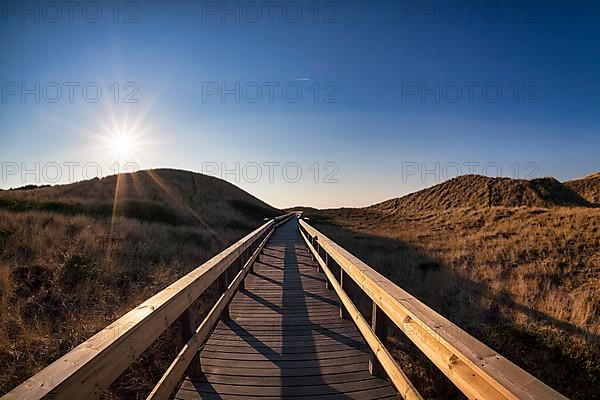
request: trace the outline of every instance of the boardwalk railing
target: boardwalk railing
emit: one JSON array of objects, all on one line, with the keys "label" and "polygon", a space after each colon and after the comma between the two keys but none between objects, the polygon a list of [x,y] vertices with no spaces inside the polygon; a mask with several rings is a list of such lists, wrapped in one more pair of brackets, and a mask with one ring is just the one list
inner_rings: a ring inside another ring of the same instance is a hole
[{"label": "boardwalk railing", "polygon": [[[302,235],[313,255],[325,273],[329,283],[341,300],[341,316],[346,315],[352,319],[372,350],[371,372],[385,371],[401,395],[406,399],[420,399],[421,397],[386,348],[389,324],[394,324],[470,399],[538,399],[549,400],[566,398],[476,339],[446,319],[364,263],[301,219],[298,225]],[[351,279],[373,303],[370,324],[350,298],[347,287]]]},{"label": "boardwalk railing", "polygon": [[[176,321],[180,321],[184,344],[183,348],[148,398],[167,398],[186,372],[192,375],[200,370],[200,366],[197,351],[223,313],[227,313],[227,306],[240,286],[252,265],[276,227],[294,215],[290,214],[270,220],[257,229],[125,315],[8,393],[3,399],[38,399],[42,398],[87,399],[96,399],[162,334]],[[201,324],[196,327],[192,304],[218,279],[220,297]]]}]

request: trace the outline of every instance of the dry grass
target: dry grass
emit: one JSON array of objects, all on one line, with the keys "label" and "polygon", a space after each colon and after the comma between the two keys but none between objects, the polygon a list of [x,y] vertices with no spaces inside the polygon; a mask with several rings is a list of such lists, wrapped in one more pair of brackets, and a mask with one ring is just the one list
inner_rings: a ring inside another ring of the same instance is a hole
[{"label": "dry grass", "polygon": [[[581,207],[440,207],[426,212],[414,206],[391,207],[376,206],[364,209],[344,209],[307,212],[319,229],[427,304],[534,375],[571,398],[588,399],[600,396],[600,250],[600,209]],[[462,398],[421,354],[400,335],[396,333],[394,340],[396,354],[417,386],[427,398]],[[422,204],[432,204],[436,199],[426,199],[422,192],[416,194]],[[405,197],[394,203],[408,204]],[[440,187],[428,192],[440,194]]]},{"label": "dry grass", "polygon": [[569,181],[568,180],[565,184],[584,198],[591,203],[598,205],[600,205],[600,173],[596,173],[583,178]]},{"label": "dry grass", "polygon": [[[222,250],[277,211],[226,182],[181,171],[153,171],[120,177],[120,191],[117,211],[112,215],[117,179],[113,177],[60,187],[0,192],[0,394],[5,393],[149,297]],[[169,331],[107,392],[106,397],[121,398],[144,397],[176,353],[176,331]],[[125,204],[134,204],[125,213]]]},{"label": "dry grass", "polygon": [[477,175],[463,175],[435,186],[400,198],[387,201],[374,205],[371,209],[388,213],[397,211],[408,212],[419,212],[423,210],[444,210],[450,208],[513,207],[525,206],[530,207],[554,207],[558,206],[577,207],[589,207],[591,204],[566,185],[553,178],[542,178],[530,180],[503,178],[493,178]]}]

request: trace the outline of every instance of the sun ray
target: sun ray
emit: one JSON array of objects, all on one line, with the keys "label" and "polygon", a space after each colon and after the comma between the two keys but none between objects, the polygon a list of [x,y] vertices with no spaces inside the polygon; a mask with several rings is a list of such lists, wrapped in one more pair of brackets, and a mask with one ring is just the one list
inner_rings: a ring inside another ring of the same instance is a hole
[{"label": "sun ray", "polygon": [[149,171],[145,171],[154,181],[167,195],[174,203],[182,207],[191,215],[214,237],[223,245],[228,242],[215,230],[196,212],[187,204],[182,201],[178,198],[164,181],[152,170],[147,170]]},{"label": "sun ray", "polygon": [[119,226],[120,216],[120,208],[122,201],[127,195],[127,186],[124,174],[117,174],[115,177],[115,187],[109,233],[107,240],[108,240],[107,253],[108,268],[110,271],[113,267],[113,256],[115,240],[115,236],[120,232]]}]

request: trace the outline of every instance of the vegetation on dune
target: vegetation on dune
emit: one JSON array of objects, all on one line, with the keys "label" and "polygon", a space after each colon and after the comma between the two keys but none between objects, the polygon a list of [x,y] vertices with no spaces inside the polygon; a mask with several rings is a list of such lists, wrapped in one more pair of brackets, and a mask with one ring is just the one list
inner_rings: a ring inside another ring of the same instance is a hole
[{"label": "vegetation on dune", "polygon": [[[363,209],[342,209],[305,212],[318,229],[453,322],[543,381],[572,399],[589,399],[599,397],[600,366],[600,208],[589,207],[554,182],[549,186],[562,192],[537,197],[525,196],[514,187],[532,187],[524,182],[499,181],[507,190],[499,203],[512,206],[498,206],[475,202],[492,194],[489,178],[467,176],[409,196]],[[393,335],[395,354],[425,398],[438,399],[463,398],[444,376],[400,333]],[[574,207],[563,207],[564,199],[575,199]],[[541,199],[547,207],[533,206]],[[466,189],[466,182],[476,186]]]},{"label": "vegetation on dune", "polygon": [[[0,192],[0,394],[5,393],[140,303],[222,250],[279,211],[224,181],[184,171],[156,170],[86,181],[70,185]],[[110,398],[131,398],[149,393],[177,352],[176,327],[169,331],[116,383],[104,396]],[[207,300],[200,308],[211,304]],[[214,293],[210,290],[206,300]]]},{"label": "vegetation on dune", "polygon": [[596,173],[583,178],[569,181],[565,182],[565,184],[578,194],[589,202],[594,204],[600,207],[600,173]]},{"label": "vegetation on dune", "polygon": [[66,185],[51,187],[46,186],[20,190],[0,191],[0,209],[20,212],[36,210],[54,212],[71,215],[84,214],[94,218],[105,218],[113,216],[122,216],[152,222],[162,222],[177,225],[185,224],[192,225],[204,222],[212,224],[224,219],[238,219],[254,222],[257,215],[275,216],[278,211],[228,182],[210,176],[184,171],[163,169],[142,171],[131,174],[123,174]]},{"label": "vegetation on dune", "polygon": [[553,178],[544,178],[529,180],[521,180],[506,178],[493,178],[477,175],[464,175],[424,190],[396,199],[389,200],[375,205],[369,208],[381,212],[435,210],[452,208],[485,207],[555,207],[559,206],[572,207],[588,207],[592,205],[570,188]]}]

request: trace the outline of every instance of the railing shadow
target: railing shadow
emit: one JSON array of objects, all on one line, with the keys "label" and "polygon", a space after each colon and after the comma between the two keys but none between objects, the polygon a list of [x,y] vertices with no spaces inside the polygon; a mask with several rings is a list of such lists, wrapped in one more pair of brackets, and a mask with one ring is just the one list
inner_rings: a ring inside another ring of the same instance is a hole
[{"label": "railing shadow", "polygon": [[[326,282],[326,278],[322,278],[309,275],[308,274],[300,273],[300,276],[310,279],[319,281],[324,282]],[[277,269],[283,271],[284,271],[284,267],[275,265],[267,262],[263,260],[260,263],[269,267],[270,268]],[[301,265],[310,266],[310,264],[302,263],[298,264]]]},{"label": "railing shadow", "polygon": [[201,379],[195,379],[191,380],[191,383],[198,393],[202,393],[202,398],[209,400],[223,400],[223,398],[214,387],[210,382],[208,378],[207,378],[203,375],[199,377]]},{"label": "railing shadow", "polygon": [[[361,350],[365,350],[365,345],[361,342],[353,338],[319,325],[310,322],[310,326],[313,331],[323,334],[331,339],[349,346],[355,349]],[[282,315],[285,315],[284,308],[278,306],[251,291],[245,290],[240,291],[245,295],[268,308]],[[332,301],[333,305],[338,305],[338,303]]]},{"label": "railing shadow", "polygon": [[[305,291],[303,294],[303,296],[311,298],[328,304],[336,306],[340,304],[336,301],[328,298],[326,298],[317,294]],[[256,295],[255,293],[249,294],[250,292],[246,290],[242,290],[241,292],[246,295],[250,297],[251,297],[257,301],[260,296]]]}]

